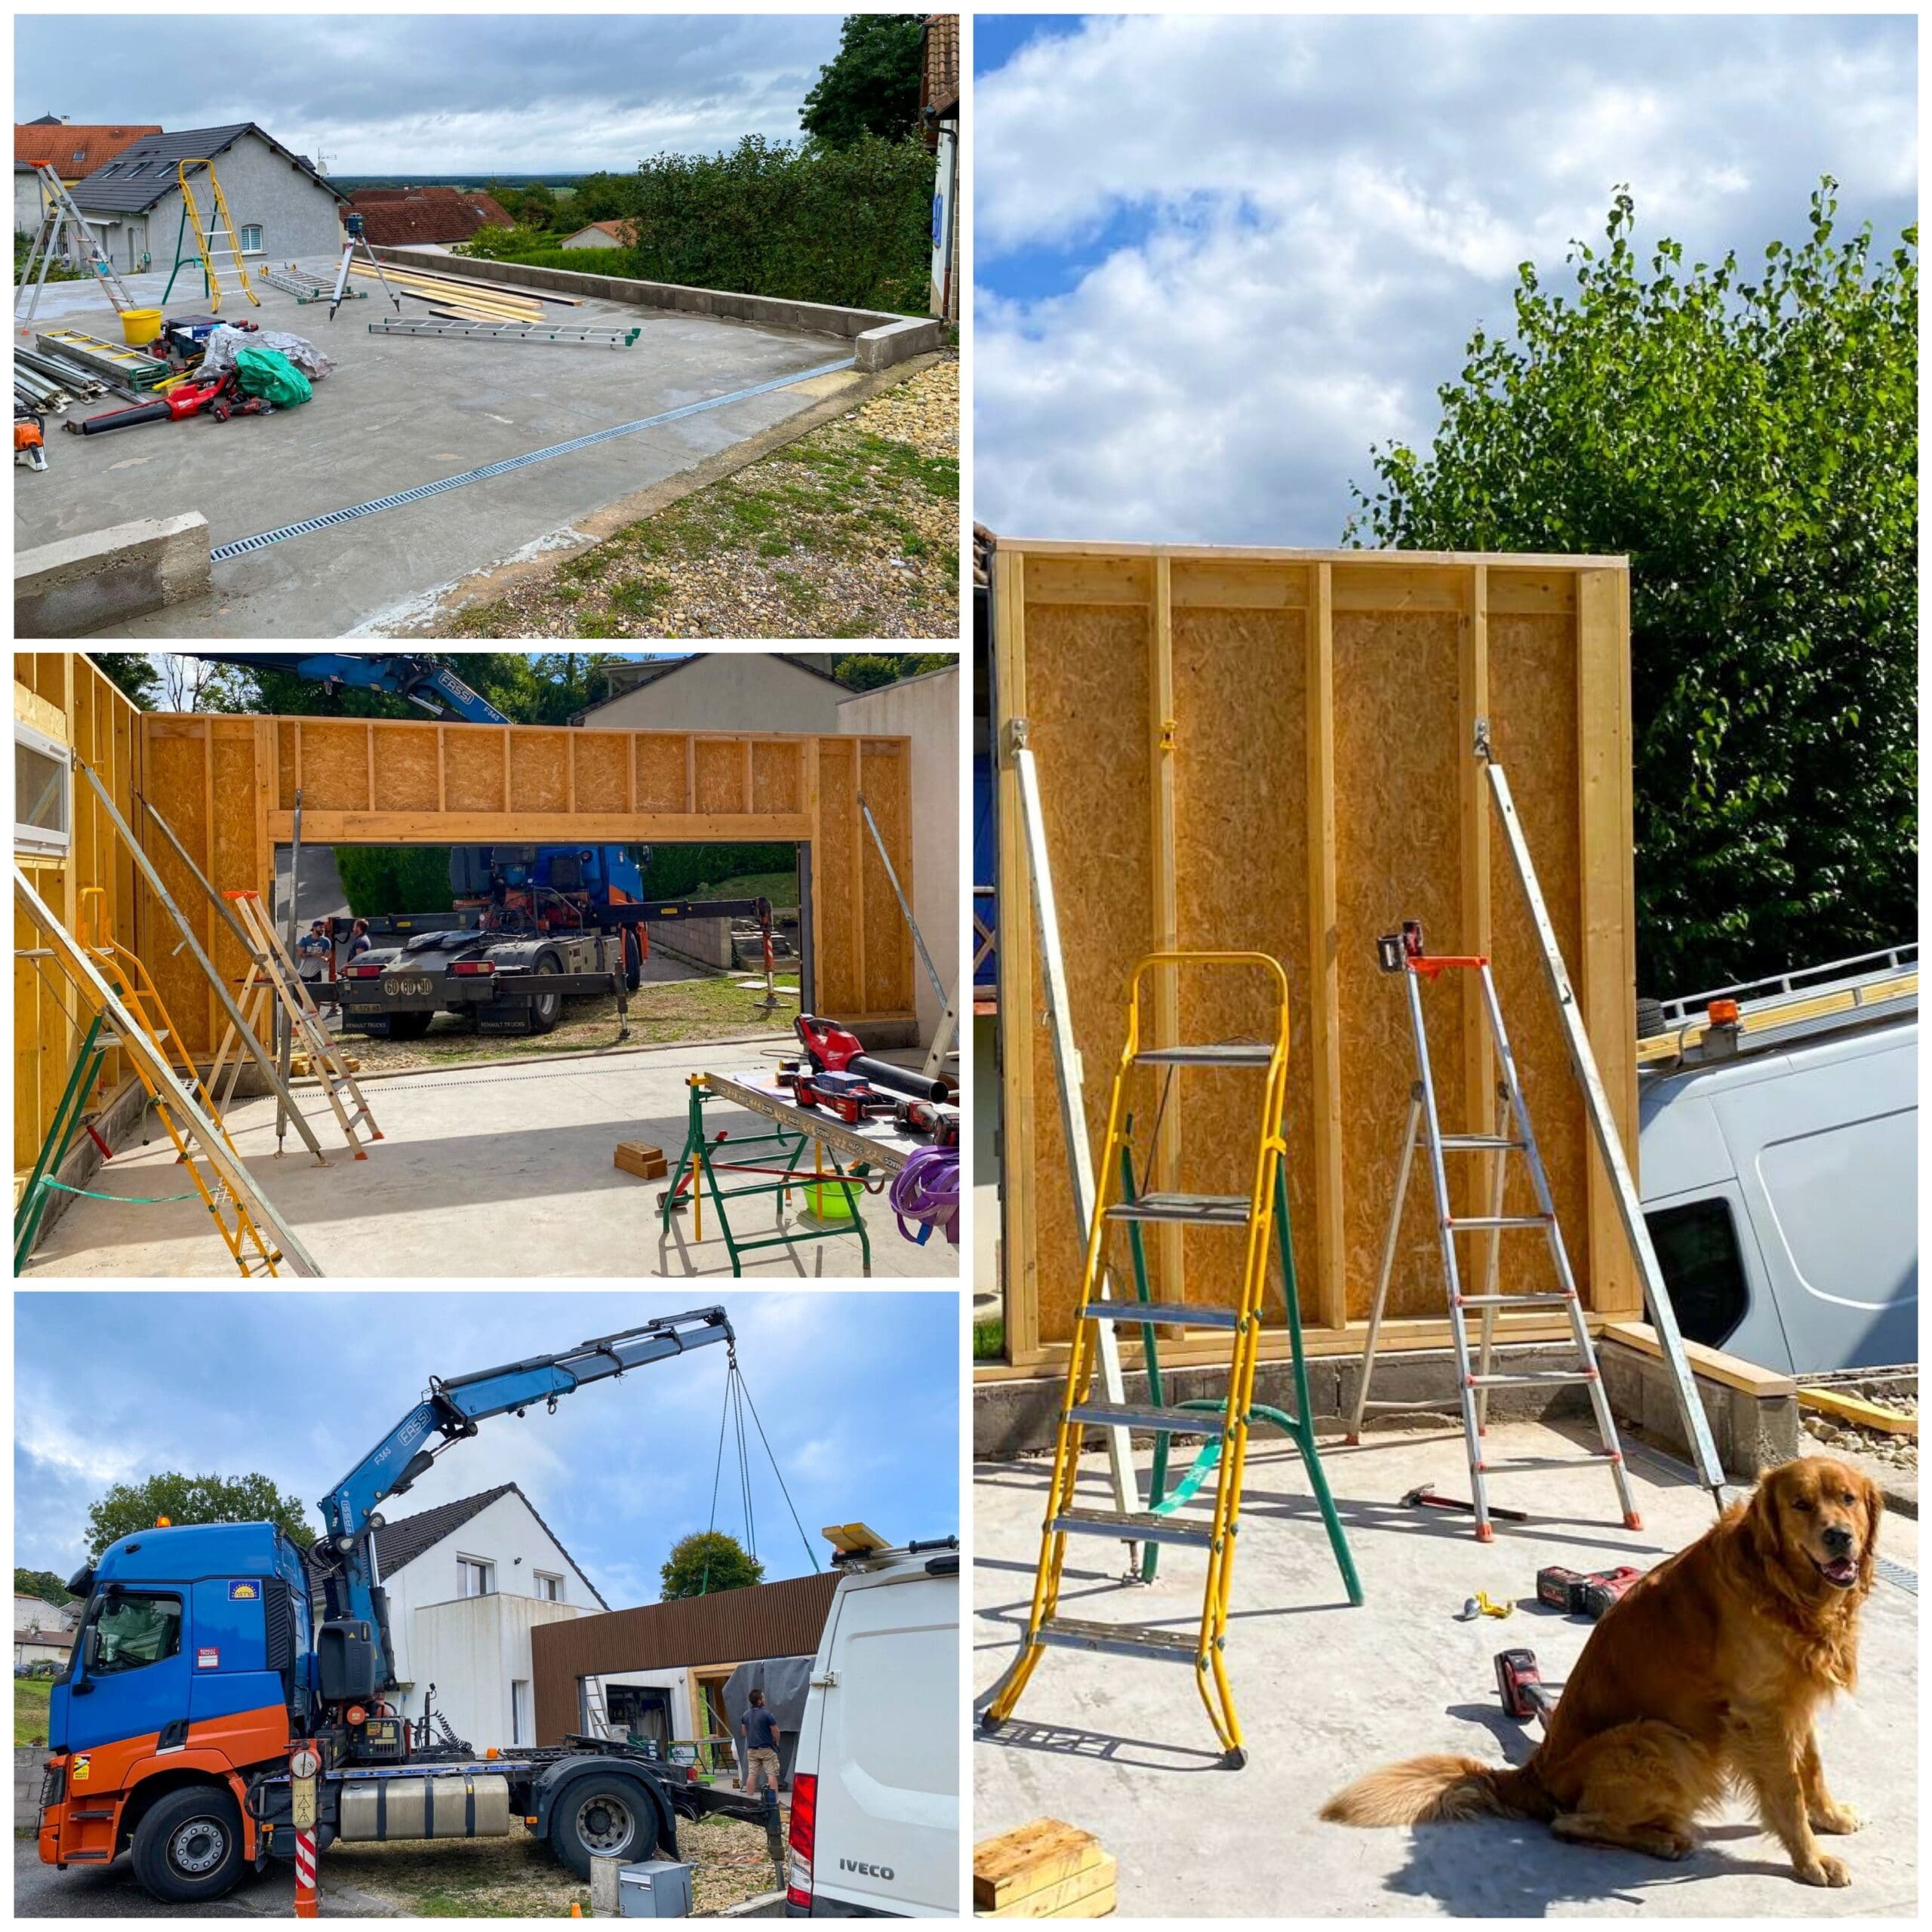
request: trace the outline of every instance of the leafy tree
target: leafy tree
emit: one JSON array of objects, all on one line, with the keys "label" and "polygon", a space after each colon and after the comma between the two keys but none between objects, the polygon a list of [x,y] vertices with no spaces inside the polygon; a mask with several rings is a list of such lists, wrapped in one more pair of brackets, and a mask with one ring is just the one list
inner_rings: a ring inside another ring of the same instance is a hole
[{"label": "leafy tree", "polygon": [[1617,191],[1602,246],[1573,245],[1571,293],[1547,291],[1531,263],[1520,268],[1514,340],[1475,331],[1460,380],[1441,389],[1442,424],[1426,454],[1397,443],[1373,452],[1378,483],[1349,534],[1400,547],[1629,555],[1631,559],[1638,971],[1645,990],[1685,990],[1878,946],[1916,931],[1916,227],[1881,255],[1869,228],[1835,242],[1835,184],[1828,177],[1811,200],[1807,238],[1795,248],[1772,242],[1755,277],[1732,254],[1685,269],[1679,244],[1660,240],[1645,270],[1637,257],[1632,198]]},{"label": "leafy tree", "polygon": [[736,1538],[722,1531],[709,1531],[686,1536],[673,1546],[669,1560],[661,1567],[661,1599],[667,1601],[749,1586],[762,1581],[764,1566],[747,1552]]},{"label": "leafy tree", "polygon": [[928,672],[954,667],[959,662],[956,652],[851,654],[834,660],[832,675],[854,691],[869,690]]},{"label": "leafy tree", "polygon": [[86,654],[97,670],[110,680],[139,709],[154,709],[160,679],[151,654],[145,653],[89,651]]},{"label": "leafy tree", "polygon": [[304,1549],[320,1534],[307,1523],[301,1501],[280,1493],[269,1478],[256,1472],[235,1478],[206,1474],[189,1476],[171,1471],[154,1475],[137,1484],[116,1484],[93,1505],[88,1516],[88,1555],[93,1560],[118,1539],[155,1527],[159,1518],[166,1517],[172,1525],[269,1522],[277,1525]]},{"label": "leafy tree", "polygon": [[801,109],[801,124],[808,134],[826,147],[848,148],[868,134],[894,141],[917,131],[923,57],[922,16],[916,14],[861,14],[844,19],[838,54],[824,67]]},{"label": "leafy tree", "polygon": [[340,846],[334,849],[336,863],[350,912],[353,916],[448,912],[454,904],[448,873],[449,848],[377,848]]},{"label": "leafy tree", "polygon": [[[602,667],[614,654],[571,652],[415,653],[447,667],[514,723],[560,724],[607,694]],[[288,671],[230,669],[228,680],[217,688],[211,682],[201,709],[284,715],[408,718],[422,722],[429,715],[408,700],[390,694],[346,685],[331,693],[322,684]]]},{"label": "leafy tree", "polygon": [[569,226],[573,230],[592,223],[622,218],[635,212],[638,197],[635,177],[598,171],[577,181],[570,205]]},{"label": "leafy tree", "polygon": [[699,896],[721,881],[747,875],[791,871],[795,864],[796,852],[792,844],[780,843],[697,844],[678,842],[652,846],[649,864],[643,869],[642,897],[672,900],[688,896]]},{"label": "leafy tree", "polygon": [[74,1601],[62,1580],[53,1573],[15,1567],[15,1595],[35,1598],[57,1608]]}]

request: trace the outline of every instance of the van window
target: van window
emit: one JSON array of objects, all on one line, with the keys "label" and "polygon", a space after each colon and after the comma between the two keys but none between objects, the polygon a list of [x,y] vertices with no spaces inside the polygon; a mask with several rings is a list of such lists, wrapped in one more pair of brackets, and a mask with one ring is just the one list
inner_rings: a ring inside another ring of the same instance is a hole
[{"label": "van window", "polygon": [[1686,1339],[1712,1347],[1721,1346],[1740,1325],[1747,1309],[1748,1291],[1732,1213],[1725,1201],[1715,1198],[1647,1213],[1647,1223],[1682,1334]]},{"label": "van window", "polygon": [[99,1635],[98,1656],[89,1674],[97,1677],[138,1669],[178,1654],[180,1647],[181,1604],[179,1597],[119,1595],[109,1598],[97,1620]]}]

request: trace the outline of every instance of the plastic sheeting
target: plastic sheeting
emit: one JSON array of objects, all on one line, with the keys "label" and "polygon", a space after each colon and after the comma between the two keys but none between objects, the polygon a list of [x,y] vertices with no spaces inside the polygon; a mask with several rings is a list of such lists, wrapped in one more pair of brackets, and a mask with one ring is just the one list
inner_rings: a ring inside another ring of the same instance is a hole
[{"label": "plastic sheeting", "polygon": [[205,380],[229,372],[235,367],[235,351],[243,347],[267,348],[281,354],[310,379],[323,377],[335,369],[336,363],[306,338],[287,332],[262,330],[243,331],[224,325],[211,331],[206,346],[205,358],[197,372],[198,380]]},{"label": "plastic sheeting", "polygon": [[815,1658],[809,1656],[759,1660],[740,1665],[727,1680],[723,1695],[739,1770],[739,1782],[743,1784],[749,1767],[740,1722],[752,1689],[761,1689],[778,1727],[781,1783],[789,1786]]}]

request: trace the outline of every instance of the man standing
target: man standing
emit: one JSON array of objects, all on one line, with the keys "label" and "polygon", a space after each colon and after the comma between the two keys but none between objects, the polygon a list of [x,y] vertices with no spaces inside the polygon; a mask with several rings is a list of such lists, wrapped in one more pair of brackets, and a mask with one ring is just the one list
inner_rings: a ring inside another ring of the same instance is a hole
[{"label": "man standing", "polygon": [[771,1712],[766,1708],[763,1690],[754,1689],[749,1694],[749,1703],[740,1718],[740,1729],[747,1753],[747,1774],[744,1789],[747,1795],[756,1795],[761,1771],[768,1777],[771,1789],[775,1795],[779,1789],[780,1764],[778,1749],[779,1728]]},{"label": "man standing", "polygon": [[318,918],[297,941],[298,970],[301,978],[312,989],[333,977],[334,946],[324,921]]}]

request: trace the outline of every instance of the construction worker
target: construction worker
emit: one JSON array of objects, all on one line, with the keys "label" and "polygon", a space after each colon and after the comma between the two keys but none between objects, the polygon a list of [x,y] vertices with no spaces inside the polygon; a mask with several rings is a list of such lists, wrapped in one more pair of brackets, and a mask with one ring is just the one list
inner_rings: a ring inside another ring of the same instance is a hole
[{"label": "construction worker", "polygon": [[297,942],[298,969],[303,980],[312,988],[333,978],[334,947],[324,920],[316,919]]},{"label": "construction worker", "polygon": [[761,1772],[767,1776],[771,1792],[777,1793],[780,1778],[779,1729],[773,1714],[766,1708],[764,1694],[761,1688],[751,1690],[748,1705],[741,1715],[740,1727],[746,1749],[747,1772],[743,1789],[747,1795],[757,1793]]}]

